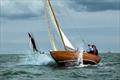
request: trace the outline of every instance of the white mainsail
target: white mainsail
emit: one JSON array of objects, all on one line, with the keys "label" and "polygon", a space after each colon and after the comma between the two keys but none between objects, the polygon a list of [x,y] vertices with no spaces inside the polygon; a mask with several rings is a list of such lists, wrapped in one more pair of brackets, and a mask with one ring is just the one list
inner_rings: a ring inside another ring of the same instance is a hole
[{"label": "white mainsail", "polygon": [[51,36],[51,31],[49,26],[48,29],[48,33],[52,46],[54,51],[57,51],[58,50],[57,46],[55,42],[54,36],[52,34]]},{"label": "white mainsail", "polygon": [[[56,44],[54,36],[52,35],[49,23],[49,20],[47,20],[49,15],[48,14],[47,5],[46,7],[46,2],[44,3],[45,7],[44,6],[45,10],[45,16],[46,20],[45,18],[47,24],[48,23],[47,25],[48,27],[48,35],[50,39],[50,42],[54,51],[57,51],[58,49],[57,45]],[[47,0],[45,0],[45,1],[46,1]]]},{"label": "white mainsail", "polygon": [[[50,17],[53,24],[59,36],[60,36],[60,34],[61,31],[61,34],[62,35],[65,46],[66,46],[72,49],[75,49],[68,39],[65,35],[60,27],[59,26],[60,31],[58,30],[58,26],[55,19],[54,15],[50,6],[49,2],[48,1],[50,0],[46,0],[45,4],[46,2],[45,6],[46,4],[46,8]],[[53,42],[53,44],[54,44],[54,43]],[[53,45],[53,47],[54,47],[54,46]],[[56,50],[57,50],[57,49],[56,48]]]}]

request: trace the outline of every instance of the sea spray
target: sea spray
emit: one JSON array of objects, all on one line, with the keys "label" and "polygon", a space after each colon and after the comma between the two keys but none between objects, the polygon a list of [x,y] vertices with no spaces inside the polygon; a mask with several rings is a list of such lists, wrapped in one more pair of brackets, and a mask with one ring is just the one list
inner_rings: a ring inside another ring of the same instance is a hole
[{"label": "sea spray", "polygon": [[83,65],[83,50],[82,50],[78,52],[78,57],[77,61],[78,65]]},{"label": "sea spray", "polygon": [[79,54],[80,54],[80,66],[83,66],[83,50],[81,50]]},{"label": "sea spray", "polygon": [[78,54],[77,64],[79,65],[80,63],[80,53],[79,50],[77,54]]},{"label": "sea spray", "polygon": [[83,51],[84,51],[83,47],[80,47],[78,53],[78,58],[77,62],[79,66],[77,67],[84,67],[88,65],[84,65],[83,62]]},{"label": "sea spray", "polygon": [[53,62],[53,60],[49,54],[50,53],[41,54],[37,53],[35,54],[31,53],[33,54],[26,54],[24,58],[22,59],[20,64],[23,65],[47,65],[51,62]]}]

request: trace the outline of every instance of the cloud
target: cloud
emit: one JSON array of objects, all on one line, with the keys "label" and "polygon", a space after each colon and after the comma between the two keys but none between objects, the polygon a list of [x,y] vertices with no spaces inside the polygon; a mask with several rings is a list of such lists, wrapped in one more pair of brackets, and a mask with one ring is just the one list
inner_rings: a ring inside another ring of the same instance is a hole
[{"label": "cloud", "polygon": [[[1,18],[12,19],[23,19],[34,18],[43,16],[44,12],[44,0],[0,0],[0,16]],[[65,6],[66,4],[64,0],[60,1],[55,0],[51,0],[52,5],[56,11],[57,13],[62,14],[63,14],[62,9],[66,8],[67,7],[69,6]]]},{"label": "cloud", "polygon": [[21,0],[23,1],[17,0],[11,0],[13,1],[9,0],[0,0],[0,17],[11,19],[16,19],[20,18],[18,19],[23,18],[21,19],[26,18],[36,17],[42,15],[43,9],[43,4],[42,0]]},{"label": "cloud", "polygon": [[[44,13],[44,5],[43,0],[0,0],[0,18],[15,19],[25,19],[32,18],[36,17],[35,18],[43,15]],[[51,0],[52,5],[54,8],[58,16],[59,15],[67,13],[63,11],[68,10],[69,10],[73,9],[76,13],[77,10],[78,12],[81,11],[98,11],[113,10],[120,10],[120,5],[119,7],[120,1],[118,0]]]},{"label": "cloud", "polygon": [[73,10],[77,11],[99,11],[112,10],[120,10],[120,1],[118,0],[69,0],[69,6],[68,4],[69,8],[75,9]]}]

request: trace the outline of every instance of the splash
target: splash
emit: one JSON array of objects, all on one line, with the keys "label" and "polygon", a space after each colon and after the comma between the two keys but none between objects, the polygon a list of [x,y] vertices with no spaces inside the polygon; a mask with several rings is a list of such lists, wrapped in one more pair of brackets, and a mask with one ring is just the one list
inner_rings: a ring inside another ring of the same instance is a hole
[{"label": "splash", "polygon": [[36,53],[36,54],[31,53],[33,54],[25,55],[26,56],[22,59],[20,64],[23,65],[47,65],[51,62],[53,62],[53,60],[49,54],[48,53],[42,54],[37,53],[39,54]]},{"label": "splash", "polygon": [[81,50],[80,53],[80,65],[83,66],[83,50]]},{"label": "splash", "polygon": [[78,66],[76,67],[84,67],[88,65],[84,65],[83,62],[83,51],[84,51],[83,47],[81,47],[80,46],[79,51],[78,55],[79,53],[78,57],[78,61],[77,59]]},{"label": "splash", "polygon": [[79,56],[78,54],[78,60],[77,61],[78,65],[82,67],[83,65],[84,67],[83,62],[83,50],[82,50],[78,52]]}]

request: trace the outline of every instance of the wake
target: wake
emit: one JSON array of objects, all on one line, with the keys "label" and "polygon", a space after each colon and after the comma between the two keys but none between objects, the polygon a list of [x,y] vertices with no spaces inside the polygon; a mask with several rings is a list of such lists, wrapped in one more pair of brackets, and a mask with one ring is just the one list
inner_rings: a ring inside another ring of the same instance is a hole
[{"label": "wake", "polygon": [[33,54],[28,54],[23,57],[20,61],[20,64],[18,65],[48,65],[50,63],[54,62],[54,61],[51,57],[49,53],[41,54],[37,53],[35,54],[31,53]]}]

